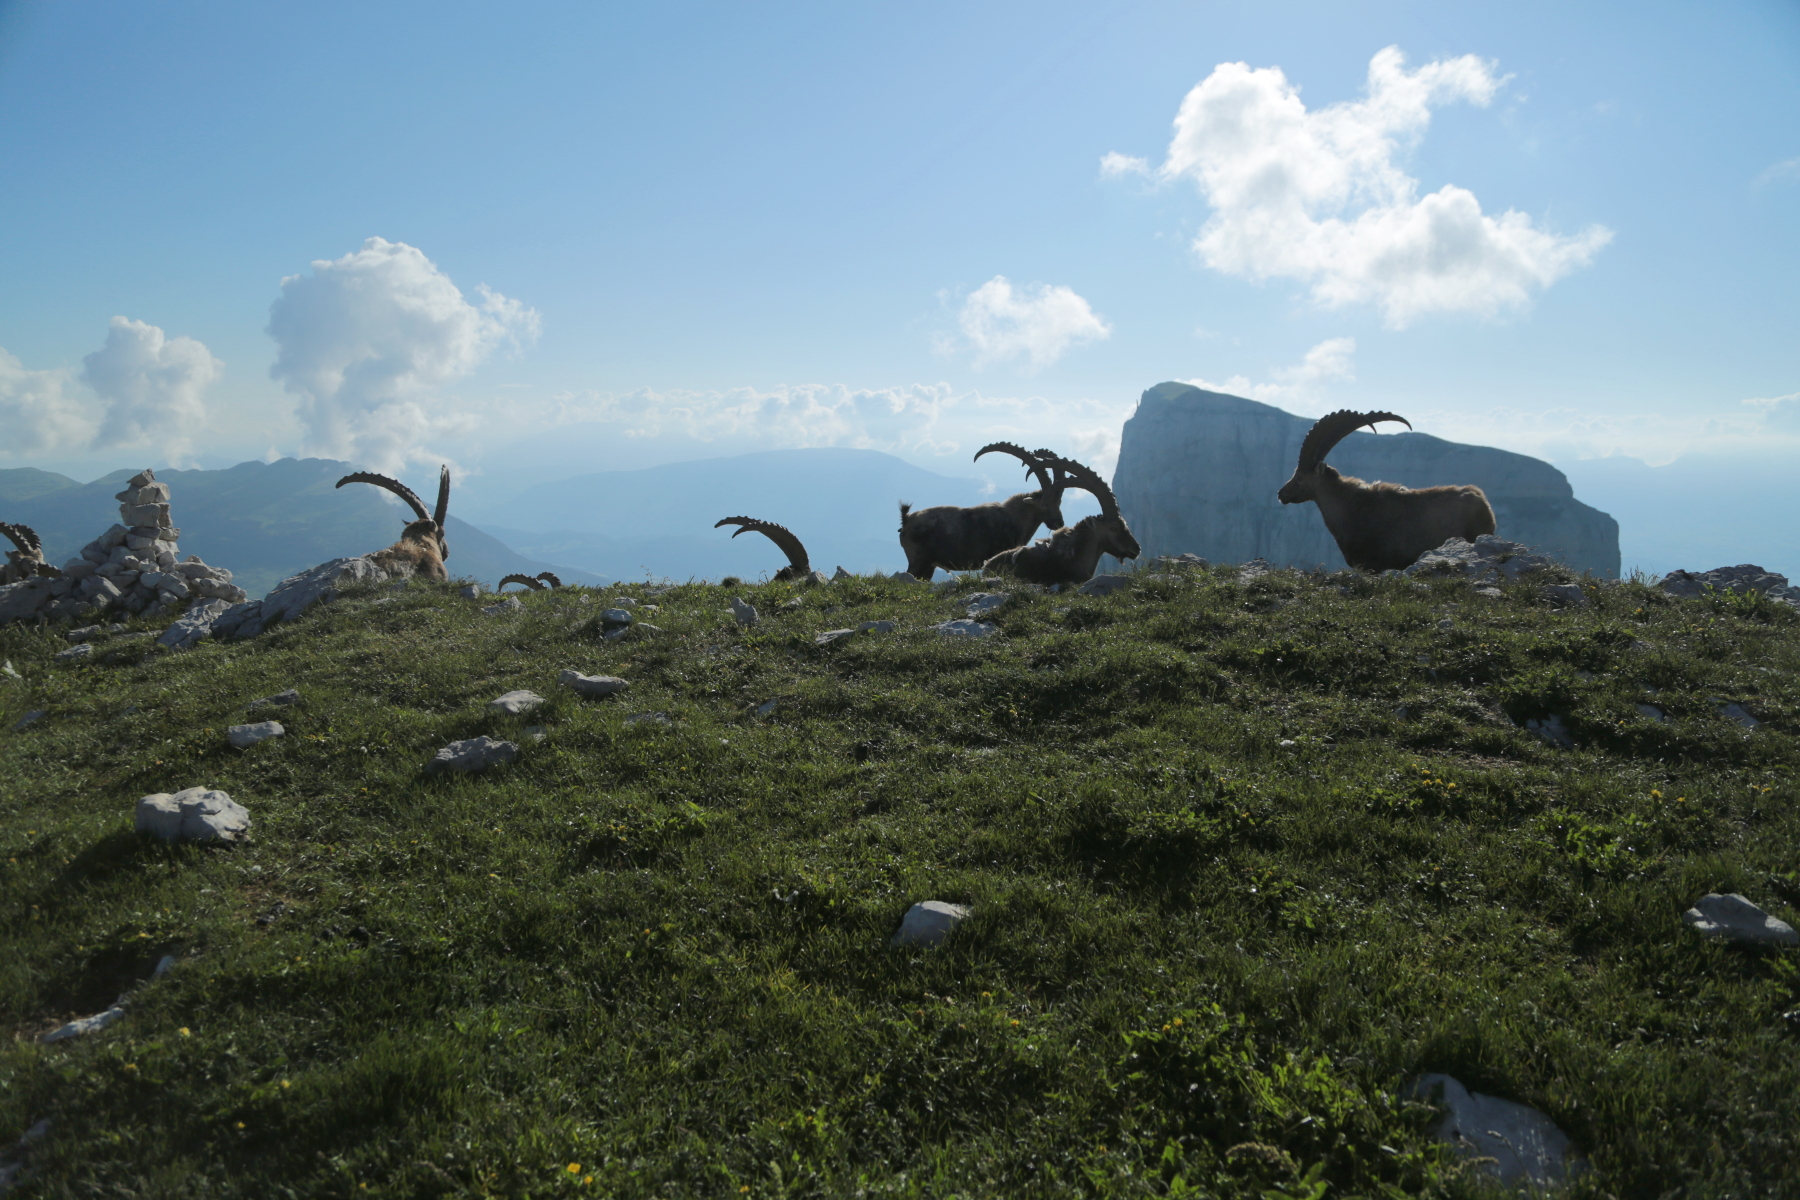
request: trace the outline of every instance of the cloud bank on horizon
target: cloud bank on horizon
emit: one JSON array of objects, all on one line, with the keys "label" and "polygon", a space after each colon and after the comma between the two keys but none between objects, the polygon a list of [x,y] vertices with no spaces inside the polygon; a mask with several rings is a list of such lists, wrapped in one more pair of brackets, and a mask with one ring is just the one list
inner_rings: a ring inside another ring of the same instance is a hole
[{"label": "cloud bank on horizon", "polygon": [[1472,192],[1450,184],[1420,198],[1418,181],[1395,164],[1395,156],[1422,138],[1434,107],[1461,100],[1485,108],[1507,79],[1495,76],[1493,65],[1470,54],[1407,71],[1402,51],[1390,45],[1370,60],[1365,98],[1309,111],[1280,68],[1253,69],[1243,62],[1221,63],[1183,98],[1164,162],[1154,170],[1146,160],[1111,152],[1102,159],[1102,173],[1191,180],[1214,210],[1192,245],[1209,268],[1247,279],[1291,278],[1310,285],[1313,300],[1328,309],[1367,303],[1379,308],[1388,327],[1401,330],[1424,315],[1456,313],[1492,317],[1525,306],[1532,294],[1589,262],[1614,234],[1598,224],[1569,237],[1536,229],[1528,215],[1510,209],[1497,217],[1486,215]]},{"label": "cloud bank on horizon", "polygon": [[447,275],[414,246],[371,236],[360,249],[338,259],[313,261],[311,274],[283,278],[266,330],[279,347],[270,375],[298,397],[297,414],[304,429],[303,451],[395,471],[412,461],[435,457],[425,448],[426,439],[468,432],[468,417],[439,410],[432,403],[435,389],[464,378],[505,343],[518,347],[537,338],[541,319],[535,310],[479,285],[479,305],[469,303]]}]

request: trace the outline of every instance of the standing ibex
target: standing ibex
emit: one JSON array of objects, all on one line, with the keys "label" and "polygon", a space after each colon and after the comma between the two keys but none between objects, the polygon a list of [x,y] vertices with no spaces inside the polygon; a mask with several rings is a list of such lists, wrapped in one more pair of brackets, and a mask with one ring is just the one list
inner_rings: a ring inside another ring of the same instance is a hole
[{"label": "standing ibex", "polygon": [[44,561],[39,537],[30,527],[20,524],[0,523],[0,532],[13,542],[18,549],[6,552],[6,562],[0,569],[0,585],[13,583],[36,577],[60,577],[62,572]]},{"label": "standing ibex", "polygon": [[930,580],[939,566],[947,570],[974,570],[1000,551],[1024,545],[1041,524],[1053,531],[1063,524],[1060,503],[1066,480],[1050,477],[1049,462],[1055,459],[1044,450],[1033,454],[1011,443],[995,442],[976,452],[975,459],[995,450],[1019,458],[1040,483],[1038,490],[1016,494],[1005,500],[966,507],[946,505],[912,511],[909,503],[901,502],[900,542],[907,559],[907,571],[919,579]]},{"label": "standing ibex", "polygon": [[418,518],[406,524],[400,539],[388,548],[368,556],[371,562],[394,576],[419,575],[432,580],[447,581],[448,575],[444,563],[448,556],[444,527],[451,481],[448,465],[441,467],[440,482],[435,513],[428,512],[420,498],[409,488],[390,477],[370,472],[355,472],[340,479],[335,486],[340,487],[353,482],[369,483],[392,491],[412,508]]},{"label": "standing ibex", "polygon": [[720,519],[713,528],[718,528],[729,524],[741,526],[732,534],[733,539],[747,531],[761,532],[775,543],[788,557],[789,565],[778,570],[773,577],[774,582],[807,580],[816,574],[811,568],[807,552],[797,536],[783,526],[743,516],[736,516]]},{"label": "standing ibex", "polygon": [[1348,565],[1372,572],[1404,568],[1454,536],[1473,543],[1479,536],[1496,532],[1495,516],[1481,488],[1473,485],[1450,485],[1413,489],[1387,482],[1369,482],[1339,473],[1323,461],[1326,454],[1353,430],[1385,421],[1411,424],[1393,413],[1341,410],[1319,419],[1303,439],[1295,472],[1277,493],[1283,505],[1314,501]]},{"label": "standing ibex", "polygon": [[1090,491],[1099,500],[1102,511],[1067,527],[1056,529],[1050,537],[994,555],[985,562],[984,569],[992,573],[1013,575],[1024,581],[1039,584],[1079,584],[1091,578],[1102,554],[1111,554],[1122,559],[1136,559],[1141,548],[1119,512],[1117,502],[1109,486],[1083,464],[1040,452],[1046,465],[1054,466],[1067,485]]}]

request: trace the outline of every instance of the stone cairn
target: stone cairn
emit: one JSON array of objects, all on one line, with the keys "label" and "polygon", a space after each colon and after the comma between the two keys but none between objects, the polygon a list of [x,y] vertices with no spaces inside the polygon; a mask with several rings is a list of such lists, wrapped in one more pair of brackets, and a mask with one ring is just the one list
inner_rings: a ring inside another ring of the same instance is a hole
[{"label": "stone cairn", "polygon": [[79,555],[64,565],[61,578],[29,580],[0,590],[0,621],[26,619],[73,620],[94,610],[154,618],[178,612],[194,598],[242,603],[247,592],[232,583],[230,570],[205,565],[196,555],[179,561],[178,530],[171,523],[168,484],[157,482],[148,468],[132,478],[117,498],[120,502],[120,521],[82,549]]}]

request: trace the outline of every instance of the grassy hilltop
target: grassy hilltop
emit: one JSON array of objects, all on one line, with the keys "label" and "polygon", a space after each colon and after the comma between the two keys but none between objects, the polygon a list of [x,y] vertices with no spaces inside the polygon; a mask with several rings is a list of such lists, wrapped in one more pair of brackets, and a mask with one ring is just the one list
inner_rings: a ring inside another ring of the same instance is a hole
[{"label": "grassy hilltop", "polygon": [[[1432,1113],[1395,1097],[1422,1070],[1543,1109],[1589,1153],[1594,1167],[1574,1195],[1800,1194],[1800,953],[1749,953],[1701,941],[1679,917],[1705,891],[1736,891],[1799,923],[1800,614],[1758,598],[1679,601],[1636,583],[1591,588],[1587,608],[1554,610],[1525,582],[1485,599],[1460,582],[1194,570],[1103,598],[1019,594],[985,641],[932,634],[966,592],[859,578],[816,588],[679,586],[658,597],[661,632],[603,642],[595,615],[608,595],[531,594],[521,613],[491,618],[444,586],[356,595],[254,641],[169,654],[138,640],[59,667],[57,631],[0,628],[0,651],[26,678],[0,682],[0,834],[5,840],[0,997],[14,1036],[0,1056],[0,1143],[49,1116],[23,1195],[67,1197],[500,1196],[1376,1196],[1476,1194],[1476,1177],[1427,1135]],[[130,832],[137,797],[197,785],[222,787],[254,814],[254,842],[235,851],[164,847]],[[436,748],[484,732],[521,742],[518,762],[465,778],[422,774]],[[903,911],[926,898],[971,904],[975,914],[936,950],[889,948]],[[128,1016],[107,1030],[48,1046],[32,1038],[136,985]],[[630,679],[623,698],[587,701],[555,685],[566,667]],[[224,727],[270,715],[287,736],[239,753]],[[549,698],[525,721],[488,713],[486,701],[519,687]],[[1563,715],[1578,746],[1554,750],[1513,722]],[[814,635],[875,618],[901,627],[821,648]],[[305,703],[249,717],[246,703],[290,687]],[[765,613],[746,631],[724,609],[735,593]],[[1764,722],[1751,732],[1717,712],[1739,701]],[[180,965],[139,985],[165,953]],[[674,726],[626,725],[653,710]]]}]

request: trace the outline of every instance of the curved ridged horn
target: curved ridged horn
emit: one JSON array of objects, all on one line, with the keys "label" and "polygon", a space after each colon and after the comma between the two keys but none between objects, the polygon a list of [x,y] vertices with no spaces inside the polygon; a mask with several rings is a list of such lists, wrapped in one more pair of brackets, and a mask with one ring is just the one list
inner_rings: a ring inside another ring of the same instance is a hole
[{"label": "curved ridged horn", "polygon": [[449,469],[447,465],[442,465],[440,471],[440,484],[433,519],[441,535],[444,530],[451,480]]},{"label": "curved ridged horn", "polygon": [[[410,488],[387,476],[371,472],[355,472],[340,479],[334,486],[340,488],[348,483],[361,482],[372,484],[389,490],[409,504],[416,514],[418,519],[434,519],[421,500]],[[443,495],[447,500],[447,470],[446,470]]]},{"label": "curved ridged horn", "polygon": [[1298,472],[1312,471],[1338,443],[1355,430],[1384,421],[1398,422],[1412,428],[1405,418],[1386,412],[1361,413],[1349,410],[1340,410],[1320,418],[1306,434],[1299,452]]},{"label": "curved ridged horn", "polygon": [[535,578],[522,574],[514,573],[501,578],[496,586],[496,593],[508,583],[516,583],[521,584],[533,590],[543,590],[544,585]]},{"label": "curved ridged horn", "polygon": [[1063,486],[1071,486],[1090,491],[1100,502],[1102,515],[1111,518],[1118,518],[1119,511],[1116,499],[1109,486],[1091,469],[1075,460],[1052,456],[1045,461],[1058,469],[1059,476],[1066,477]]},{"label": "curved ridged horn", "polygon": [[803,575],[811,569],[807,553],[797,536],[783,526],[743,516],[734,516],[722,519],[715,523],[715,528],[735,523],[741,527],[732,534],[734,538],[747,531],[759,532],[770,538],[787,556],[796,573]]},{"label": "curved ridged horn", "polygon": [[539,573],[535,578],[548,584],[551,589],[559,589],[564,586],[558,576],[548,571],[544,571]]},{"label": "curved ridged horn", "polygon": [[41,542],[33,529],[21,524],[0,523],[0,532],[13,541],[20,551],[28,555],[41,555]]},{"label": "curved ridged horn", "polygon": [[1000,452],[1018,457],[1038,479],[1040,488],[1049,489],[1054,486],[1045,467],[1041,451],[1036,455],[1014,444],[1006,442],[995,442],[983,447],[974,455],[974,461],[990,452]]}]

